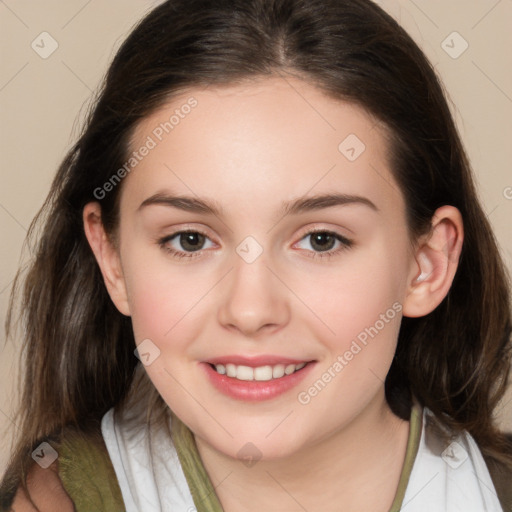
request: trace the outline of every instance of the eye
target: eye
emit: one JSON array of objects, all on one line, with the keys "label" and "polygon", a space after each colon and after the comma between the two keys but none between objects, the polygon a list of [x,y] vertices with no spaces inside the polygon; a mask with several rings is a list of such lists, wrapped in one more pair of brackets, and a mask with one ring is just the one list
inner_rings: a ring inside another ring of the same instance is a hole
[{"label": "eye", "polygon": [[[316,258],[322,258],[334,256],[350,248],[353,244],[353,242],[345,237],[337,233],[325,230],[315,230],[307,233],[301,240],[302,241],[310,239],[309,246],[313,249],[313,254],[309,257]],[[337,243],[339,244],[335,250],[334,247]]]},{"label": "eye", "polygon": [[[193,258],[199,256],[201,251],[207,248],[204,243],[209,240],[212,245],[211,241],[207,235],[199,231],[191,230],[183,230],[158,240],[158,245],[173,257],[178,259],[187,258]],[[300,241],[311,239],[309,245],[314,253],[309,257],[318,258],[332,257],[352,246],[353,242],[345,237],[335,232],[324,230],[315,230],[307,233]],[[335,249],[336,244],[340,245]],[[310,252],[309,248],[305,247]]]},{"label": "eye", "polygon": [[158,243],[162,249],[169,253],[174,257],[178,259],[196,257],[194,253],[206,248],[204,247],[205,241],[210,239],[204,233],[197,231],[188,230],[184,231],[180,231],[158,240]]}]

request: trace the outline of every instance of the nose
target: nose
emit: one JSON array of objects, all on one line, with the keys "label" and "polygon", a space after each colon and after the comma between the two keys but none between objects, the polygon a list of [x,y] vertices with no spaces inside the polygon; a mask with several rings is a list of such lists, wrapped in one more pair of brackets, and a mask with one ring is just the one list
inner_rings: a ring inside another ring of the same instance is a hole
[{"label": "nose", "polygon": [[234,267],[227,277],[227,285],[218,310],[218,319],[222,326],[229,330],[236,331],[247,337],[254,337],[264,332],[268,334],[283,328],[288,322],[290,317],[289,298],[286,285],[275,275],[279,273],[271,267],[264,252],[250,264],[236,254],[233,256]]}]

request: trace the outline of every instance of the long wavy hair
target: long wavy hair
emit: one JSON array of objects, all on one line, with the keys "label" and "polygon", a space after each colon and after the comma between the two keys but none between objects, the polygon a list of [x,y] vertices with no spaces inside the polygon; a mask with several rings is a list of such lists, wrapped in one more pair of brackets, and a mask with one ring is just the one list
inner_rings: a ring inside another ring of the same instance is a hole
[{"label": "long wavy hair", "polygon": [[[23,351],[20,359],[23,388],[15,421],[19,428],[8,470],[4,476],[1,492],[13,492],[20,483],[26,490],[26,477],[31,461],[30,453],[42,439],[59,434],[65,426],[73,425],[84,432],[98,432],[102,416],[111,408],[128,403],[145,405],[148,420],[161,417],[166,406],[133,353],[135,345],[130,318],[120,314],[111,301],[83,230],[82,211],[85,204],[98,200],[94,193],[124,164],[130,152],[130,138],[137,124],[174,96],[191,88],[237,83],[252,78],[290,74],[310,82],[331,97],[361,106],[381,121],[391,132],[390,148],[393,173],[405,199],[411,240],[428,231],[434,211],[443,204],[458,207],[464,220],[465,238],[457,272],[447,298],[425,318],[403,318],[396,353],[386,381],[386,397],[394,411],[403,414],[401,397],[412,396],[433,411],[442,424],[456,431],[466,429],[475,438],[484,454],[511,462],[512,454],[505,437],[494,424],[493,413],[505,391],[511,363],[511,317],[509,281],[490,226],[477,197],[471,169],[438,77],[423,53],[396,21],[370,0],[168,0],[151,11],[137,25],[115,55],[77,141],[59,167],[44,205],[32,224],[28,235],[34,242],[34,257],[23,280],[19,272],[13,288],[7,322],[7,335],[11,337],[18,320],[22,326]],[[115,236],[122,183],[99,200],[106,232]]]}]

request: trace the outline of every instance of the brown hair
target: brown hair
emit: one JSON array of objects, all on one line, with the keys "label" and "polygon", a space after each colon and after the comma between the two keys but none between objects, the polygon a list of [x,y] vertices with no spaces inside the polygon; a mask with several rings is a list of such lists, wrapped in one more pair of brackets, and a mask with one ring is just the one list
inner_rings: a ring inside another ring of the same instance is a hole
[{"label": "brown hair", "polygon": [[[369,0],[170,0],[156,7],[134,29],[115,56],[80,137],[59,168],[45,204],[31,226],[29,236],[34,237],[41,226],[37,249],[24,283],[21,306],[23,324],[24,388],[16,421],[19,426],[18,441],[1,489],[11,491],[25,479],[32,449],[45,437],[58,434],[65,425],[75,425],[84,432],[98,430],[102,416],[111,408],[151,388],[148,416],[164,409],[165,404],[138,365],[130,319],[119,313],[109,298],[98,267],[83,231],[82,212],[85,203],[97,200],[93,191],[104,184],[125,163],[134,126],[177,93],[192,87],[234,83],[258,77],[290,73],[310,82],[334,98],[347,100],[365,108],[390,129],[393,172],[407,203],[407,218],[412,238],[428,231],[432,216],[437,207],[448,204],[458,207],[464,220],[465,240],[458,270],[446,299],[425,318],[403,318],[396,354],[386,381],[387,401],[400,414],[401,396],[415,396],[421,404],[430,408],[444,425],[456,430],[466,429],[474,436],[483,453],[506,459],[512,451],[493,423],[493,413],[506,388],[511,356],[511,316],[508,278],[489,224],[477,198],[470,167],[441,86],[431,65],[416,44],[390,16]],[[105,227],[109,233],[115,233],[121,184],[100,200]],[[12,292],[7,331],[12,330],[14,297],[22,279],[19,273]]]}]

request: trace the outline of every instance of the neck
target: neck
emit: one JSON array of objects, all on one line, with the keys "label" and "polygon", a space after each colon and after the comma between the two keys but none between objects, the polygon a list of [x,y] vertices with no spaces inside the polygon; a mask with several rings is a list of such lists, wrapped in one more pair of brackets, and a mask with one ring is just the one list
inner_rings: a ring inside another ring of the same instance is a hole
[{"label": "neck", "polygon": [[394,498],[400,477],[405,456],[409,430],[409,422],[402,420],[393,414],[382,395],[374,399],[362,413],[343,428],[285,458],[258,461],[254,466],[246,467],[240,461],[227,456],[196,437],[196,442],[201,458],[225,512],[248,512],[264,510],[281,510],[294,511],[315,510],[353,512],[363,510],[371,510],[375,512],[388,512]]}]

